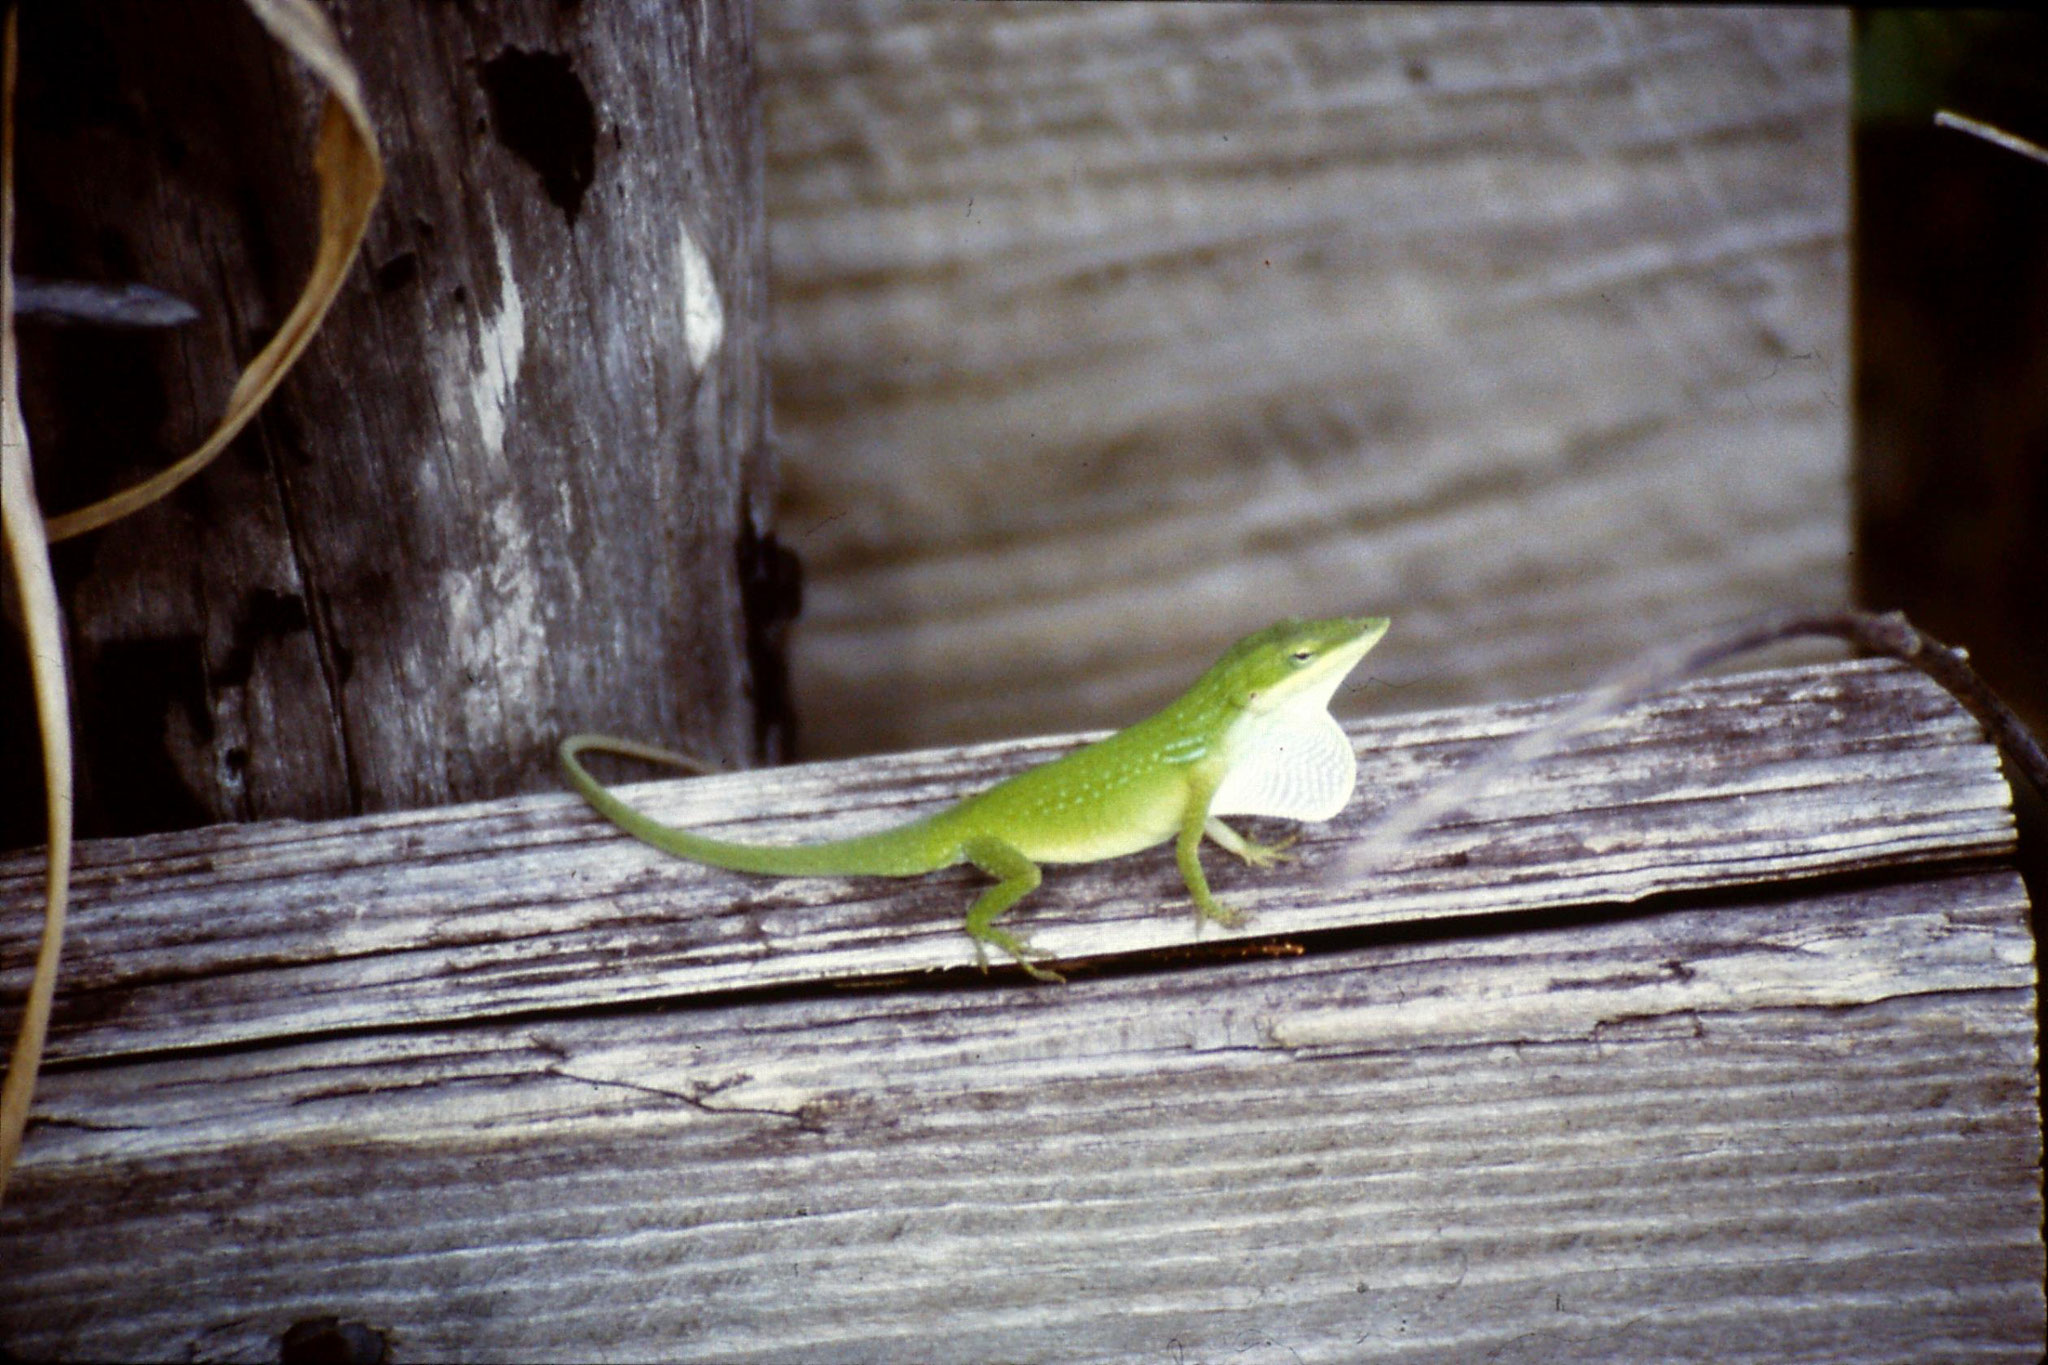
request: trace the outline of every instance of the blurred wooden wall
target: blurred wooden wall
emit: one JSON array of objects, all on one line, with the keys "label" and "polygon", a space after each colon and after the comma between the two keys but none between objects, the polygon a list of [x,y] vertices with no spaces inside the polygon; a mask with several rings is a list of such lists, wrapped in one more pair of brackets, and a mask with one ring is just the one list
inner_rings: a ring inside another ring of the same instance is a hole
[{"label": "blurred wooden wall", "polygon": [[1580,687],[1649,641],[1782,602],[1843,601],[1848,594],[1847,16],[1813,11],[870,3],[760,0],[759,57],[767,137],[774,418],[785,472],[780,531],[810,574],[793,656],[800,752],[820,756],[1124,722],[1177,690],[1234,636],[1282,615],[1385,611],[1396,626],[1343,710],[1406,709]]}]

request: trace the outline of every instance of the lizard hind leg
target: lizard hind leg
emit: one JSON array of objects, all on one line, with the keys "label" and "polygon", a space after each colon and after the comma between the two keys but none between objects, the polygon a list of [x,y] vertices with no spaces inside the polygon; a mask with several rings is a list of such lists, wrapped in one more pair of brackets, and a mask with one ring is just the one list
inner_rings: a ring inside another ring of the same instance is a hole
[{"label": "lizard hind leg", "polygon": [[1040,884],[1042,875],[1037,864],[1013,846],[999,839],[985,837],[972,840],[961,850],[968,861],[997,882],[979,895],[967,912],[964,928],[974,941],[977,958],[984,972],[988,969],[985,945],[994,945],[1015,960],[1029,974],[1040,981],[1063,982],[1061,974],[1035,964],[1030,948],[1017,936],[994,925],[996,919]]}]

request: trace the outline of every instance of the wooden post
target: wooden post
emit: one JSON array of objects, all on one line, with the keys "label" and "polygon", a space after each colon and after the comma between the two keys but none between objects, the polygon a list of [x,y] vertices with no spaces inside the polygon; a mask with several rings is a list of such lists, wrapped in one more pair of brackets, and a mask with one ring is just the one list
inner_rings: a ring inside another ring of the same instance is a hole
[{"label": "wooden post", "polygon": [[[57,548],[76,675],[84,832],[130,832],[278,816],[327,817],[542,790],[555,784],[551,742],[576,727],[616,728],[740,763],[777,751],[773,602],[748,589],[782,564],[766,532],[774,470],[765,448],[760,143],[749,3],[426,6],[345,1],[327,7],[361,73],[390,174],[357,267],[322,334],[255,424],[206,473],[145,513]],[[313,240],[310,88],[237,3],[92,2],[24,13],[20,272],[49,278],[147,282],[193,303],[201,320],[175,333],[24,329],[24,385],[45,506],[53,515],[120,488],[193,446],[219,412],[237,369],[281,317],[303,279]],[[0,772],[0,847],[40,838],[29,772]]]}]

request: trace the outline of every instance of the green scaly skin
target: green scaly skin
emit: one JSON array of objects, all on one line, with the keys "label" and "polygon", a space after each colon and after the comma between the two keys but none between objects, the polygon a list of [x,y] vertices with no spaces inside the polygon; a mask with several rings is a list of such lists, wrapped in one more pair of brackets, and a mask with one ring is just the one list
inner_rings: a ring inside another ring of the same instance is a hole
[{"label": "green scaly skin", "polygon": [[[775,876],[918,875],[966,862],[995,879],[967,911],[965,926],[986,969],[985,944],[998,947],[1039,980],[1062,979],[1033,961],[1027,945],[994,921],[1041,882],[1040,863],[1082,863],[1117,857],[1174,840],[1178,865],[1200,918],[1236,926],[1243,918],[1214,899],[1197,854],[1204,833],[1253,866],[1266,866],[1282,857],[1280,847],[1248,841],[1210,812],[1213,799],[1234,769],[1257,760],[1285,786],[1290,753],[1302,751],[1299,726],[1335,728],[1326,713],[1330,695],[1388,628],[1384,617],[1279,622],[1238,642],[1182,696],[1149,718],[1063,757],[1026,771],[939,812],[871,835],[785,847],[727,842],[664,825],[626,805],[583,768],[578,755],[592,749],[689,767],[692,760],[652,746],[591,734],[571,735],[559,748],[568,779],[598,811],[635,837],[665,852],[724,869]],[[1326,748],[1319,778],[1333,783]],[[1351,777],[1345,773],[1338,803],[1349,797]],[[1269,814],[1255,802],[1234,809]]]}]

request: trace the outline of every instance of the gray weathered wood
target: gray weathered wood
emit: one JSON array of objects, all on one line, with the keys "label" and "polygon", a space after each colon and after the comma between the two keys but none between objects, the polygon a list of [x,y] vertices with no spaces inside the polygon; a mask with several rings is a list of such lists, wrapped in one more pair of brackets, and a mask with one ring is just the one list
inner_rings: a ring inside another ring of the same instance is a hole
[{"label": "gray weathered wood", "polygon": [[1608,919],[1573,926],[1081,980],[1066,989],[872,991],[608,1016],[397,1032],[106,1069],[53,1068],[0,1231],[0,1341],[28,1357],[266,1360],[291,1322],[331,1313],[387,1333],[397,1359],[1238,1360],[2037,1360],[2043,1312],[2031,950],[2017,877],[1997,871]]},{"label": "gray weathered wood", "polygon": [[[1312,876],[1372,812],[1558,708],[1546,701],[1362,724],[1366,798],[1289,869],[1217,879],[1262,916],[1249,935],[1192,953],[1167,859],[1054,870],[1024,928],[1097,964],[1063,988],[916,969],[968,960],[958,921],[970,880],[773,882],[714,872],[646,853],[563,797],[325,823],[228,827],[88,845],[51,1062],[0,1226],[0,1345],[23,1357],[274,1359],[287,1329],[331,1315],[386,1336],[394,1359],[1245,1360],[2037,1360],[2044,1316],[2033,948],[1997,759],[1950,699],[1896,663],[1864,662],[1706,681],[1642,703],[1453,820],[1363,883],[1318,893]],[[637,787],[650,810],[767,837],[875,823],[1072,742],[1054,740]],[[33,863],[0,862],[0,924],[17,934]]]},{"label": "gray weathered wood", "polygon": [[780,525],[811,571],[792,667],[806,753],[824,756],[1055,731],[1091,715],[1122,723],[1163,699],[1237,635],[1279,616],[1392,612],[1401,650],[1381,666],[1407,707],[1532,696],[1572,687],[1657,639],[1791,601],[1839,601],[1847,595],[1847,17],[1837,10],[866,3],[762,0],[760,58],[767,131],[775,412],[787,480]]},{"label": "gray weathered wood", "polygon": [[[77,688],[86,833],[410,808],[553,787],[552,742],[577,727],[662,736],[734,762],[759,754],[750,697],[758,685],[742,594],[774,491],[765,430],[765,269],[751,11],[747,2],[421,5],[339,0],[326,5],[360,74],[390,175],[357,266],[305,358],[246,435],[170,500],[58,550]],[[242,362],[291,305],[311,253],[314,206],[307,156],[318,104],[239,0],[92,0],[28,14],[21,268],[57,278],[144,279],[197,305],[203,320],[176,335],[26,331],[27,394],[46,511],[62,513],[168,463],[209,429]],[[37,810],[33,774],[8,771],[0,792]]]},{"label": "gray weathered wood", "polygon": [[[57,1061],[286,1038],[314,1032],[858,979],[971,964],[960,919],[980,877],[967,868],[918,879],[754,879],[677,860],[636,843],[565,794],[313,825],[271,824],[87,844],[78,856],[65,973],[48,1046]],[[1275,873],[1247,870],[1211,849],[1206,857],[1220,895],[1257,914],[1236,934],[1207,927],[1201,943],[1592,903],[1949,858],[2008,856],[2013,844],[2008,792],[1974,722],[1912,669],[1876,662],[1702,682],[1639,705],[1419,839],[1381,872],[1329,889],[1316,878],[1373,815],[1560,708],[1556,701],[1394,717],[1356,725],[1364,793],[1338,821],[1305,830],[1299,861]],[[1068,738],[655,783],[628,789],[633,800],[669,822],[767,842],[871,829],[928,809],[1077,742]],[[1113,863],[1049,869],[1045,885],[1011,916],[1033,943],[1071,962],[1188,947],[1198,941],[1169,849]],[[21,856],[0,863],[0,989],[20,989],[41,866]]]}]

